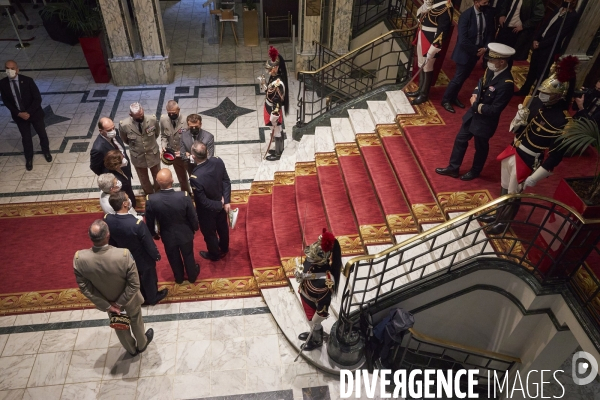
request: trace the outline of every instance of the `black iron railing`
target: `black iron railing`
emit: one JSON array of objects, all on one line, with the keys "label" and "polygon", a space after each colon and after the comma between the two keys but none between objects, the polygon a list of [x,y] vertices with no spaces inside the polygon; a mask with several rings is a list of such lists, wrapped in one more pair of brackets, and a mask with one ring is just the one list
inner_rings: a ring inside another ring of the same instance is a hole
[{"label": "black iron railing", "polygon": [[593,317],[600,327],[600,246],[596,246],[587,258],[585,263],[578,268],[570,282],[570,287],[579,297],[583,305]]},{"label": "black iron railing", "polygon": [[[414,369],[426,370],[433,369],[456,372],[463,369],[476,369],[480,371],[476,376],[478,383],[476,389],[483,393],[487,392],[488,383],[492,386],[495,380],[502,382],[506,373],[510,371],[513,366],[522,362],[519,358],[475,348],[427,336],[411,328],[400,346],[395,347],[389,360],[385,362],[394,370],[405,370],[408,375]],[[464,381],[461,381],[461,386],[467,387],[466,375]]]},{"label": "black iron railing", "polygon": [[[586,220],[573,209],[553,199],[534,195],[523,194],[504,196],[392,247],[379,254],[353,258],[346,264],[344,273],[347,278],[340,307],[338,337],[348,335],[357,316],[355,311],[366,305],[376,308],[379,303],[402,290],[418,283],[430,274],[454,271],[474,259],[486,257],[500,257],[525,268],[543,284],[566,283],[576,285],[578,273],[581,267],[600,242],[600,220]],[[517,216],[506,222],[505,229],[498,235],[486,234],[485,225],[478,221],[479,214],[490,215],[502,211],[506,207],[519,207]],[[598,300],[598,290],[588,299],[592,303]]]},{"label": "black iron railing", "polygon": [[417,11],[422,2],[418,0],[355,0],[354,3],[352,21],[352,33],[354,38],[361,33],[383,20],[386,19],[394,24],[400,29],[407,28],[414,25],[403,26],[403,19],[409,19],[414,20]]},{"label": "black iron railing", "polygon": [[408,81],[412,62],[412,47],[410,43],[414,35],[414,28],[403,30],[393,30],[343,56],[337,56],[334,52],[317,42],[313,42],[316,48],[315,56],[311,62],[309,71],[299,71],[297,75],[300,86],[298,94],[297,126],[301,126],[338,105],[364,94],[380,86]]}]

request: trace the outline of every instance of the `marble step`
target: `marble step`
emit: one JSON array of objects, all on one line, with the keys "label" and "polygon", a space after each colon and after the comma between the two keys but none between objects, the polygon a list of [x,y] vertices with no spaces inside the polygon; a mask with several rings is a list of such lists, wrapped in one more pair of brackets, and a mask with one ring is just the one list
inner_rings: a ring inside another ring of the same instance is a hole
[{"label": "marble step", "polygon": [[371,113],[366,109],[350,109],[346,111],[348,111],[349,117],[353,130],[355,134],[366,133],[375,133],[375,123],[371,117]]},{"label": "marble step", "polygon": [[319,153],[328,152],[335,152],[335,145],[333,133],[331,127],[317,127],[315,130],[315,152]]},{"label": "marble step", "polygon": [[355,142],[355,134],[349,119],[347,118],[330,118],[331,127],[335,143],[344,143]]},{"label": "marble step", "polygon": [[389,124],[394,123],[395,114],[390,107],[387,101],[367,101],[368,109],[370,113],[371,117],[375,124]]},{"label": "marble step", "polygon": [[[254,179],[258,181],[268,181],[274,179],[274,173],[277,171],[290,171],[294,170],[295,160],[295,155],[297,151],[298,142],[291,139],[285,140],[284,149],[281,159],[277,161],[270,161],[263,159],[260,164]],[[292,158],[291,167],[288,167],[290,157]],[[285,164],[283,160],[287,160]]]},{"label": "marble step", "polygon": [[390,107],[395,114],[413,114],[415,113],[414,109],[406,95],[401,89],[397,91],[387,91],[387,101]]},{"label": "marble step", "polygon": [[309,162],[315,160],[315,135],[304,135],[301,140],[298,146],[296,157],[296,162]]}]

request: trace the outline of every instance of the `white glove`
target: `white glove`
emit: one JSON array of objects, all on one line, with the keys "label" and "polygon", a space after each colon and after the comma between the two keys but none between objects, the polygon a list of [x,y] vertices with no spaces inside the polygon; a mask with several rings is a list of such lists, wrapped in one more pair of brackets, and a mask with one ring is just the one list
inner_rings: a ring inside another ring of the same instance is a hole
[{"label": "white glove", "polygon": [[528,108],[523,106],[523,104],[519,104],[517,113],[513,119],[510,125],[509,131],[513,132],[520,126],[525,126],[530,113]]},{"label": "white glove", "polygon": [[271,114],[270,117],[270,122],[275,126],[279,120],[280,116],[281,115],[277,115]]},{"label": "white glove", "polygon": [[259,80],[260,89],[262,92],[266,92],[267,87],[266,83],[266,79],[264,75],[264,74],[258,77],[257,76],[257,80]]},{"label": "white glove", "polygon": [[527,187],[534,187],[537,183],[539,181],[552,175],[552,172],[548,171],[542,167],[540,167],[535,171],[528,177],[526,179],[523,184],[523,190]]},{"label": "white glove", "polygon": [[304,272],[304,268],[303,264],[297,264],[294,273],[295,277],[297,282],[300,283],[302,282],[305,276]]},{"label": "white glove", "polygon": [[441,51],[441,48],[436,47],[432,45],[431,45],[428,50],[426,58],[428,59],[432,59],[436,57],[434,56]]}]

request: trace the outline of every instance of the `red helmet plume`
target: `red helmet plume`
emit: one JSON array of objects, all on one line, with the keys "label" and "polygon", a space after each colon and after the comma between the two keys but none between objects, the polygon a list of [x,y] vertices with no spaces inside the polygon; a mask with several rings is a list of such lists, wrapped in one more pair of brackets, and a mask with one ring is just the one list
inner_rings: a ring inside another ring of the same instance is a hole
[{"label": "red helmet plume", "polygon": [[326,252],[330,252],[333,248],[335,240],[335,236],[330,232],[328,232],[326,228],[323,228],[323,232],[321,238],[321,246],[322,250]]},{"label": "red helmet plume", "polygon": [[270,58],[272,62],[276,62],[278,58],[279,53],[278,51],[275,47],[271,46],[270,47],[268,52],[269,58]]}]

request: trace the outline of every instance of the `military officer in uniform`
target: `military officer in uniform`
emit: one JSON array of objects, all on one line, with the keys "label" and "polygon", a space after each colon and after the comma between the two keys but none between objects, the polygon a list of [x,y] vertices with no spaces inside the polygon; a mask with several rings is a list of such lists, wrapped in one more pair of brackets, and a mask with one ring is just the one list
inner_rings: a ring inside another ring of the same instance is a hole
[{"label": "military officer in uniform", "polygon": [[189,187],[187,169],[188,169],[187,162],[180,157],[181,139],[181,135],[186,129],[186,123],[184,117],[181,115],[179,105],[173,100],[168,100],[166,107],[167,114],[160,117],[161,155],[168,149],[172,149],[175,153],[176,157],[172,164],[178,179],[182,191],[189,192]]},{"label": "military officer in uniform", "polygon": [[275,149],[268,149],[269,155],[265,158],[269,161],[274,161],[279,160],[284,149],[284,142],[286,138],[283,128],[283,114],[288,114],[289,110],[289,103],[287,69],[283,58],[275,47],[270,46],[269,53],[265,68],[269,75],[268,82],[263,74],[259,79],[261,89],[265,91],[266,95],[263,112],[264,116],[265,125],[272,127],[271,132],[271,137],[268,148],[274,140],[275,144]]},{"label": "military officer in uniform", "polygon": [[130,318],[130,330],[115,330],[118,339],[129,354],[133,356],[144,351],[152,340],[154,333],[152,327],[145,332],[140,305],[145,301],[140,292],[140,284],[136,264],[128,249],[120,249],[109,245],[110,234],[107,224],[101,220],[95,220],[87,231],[93,243],[93,248],[77,251],[74,257],[73,264],[76,280],[81,292],[100,310],[120,314],[123,309]]},{"label": "military officer in uniform", "polygon": [[498,126],[500,115],[511,100],[514,90],[514,81],[508,63],[510,57],[514,54],[515,50],[507,46],[496,43],[489,43],[488,68],[481,79],[471,98],[471,106],[462,118],[463,123],[456,137],[448,167],[444,168],[436,168],[436,173],[456,178],[459,176],[459,169],[463,161],[468,145],[469,140],[474,137],[476,151],[471,169],[459,179],[467,181],[477,178],[484,167],[489,151],[489,140],[494,134]]},{"label": "military officer in uniform", "polygon": [[108,226],[110,231],[110,244],[116,247],[129,249],[136,263],[140,277],[141,289],[142,294],[145,300],[145,304],[154,305],[167,296],[168,289],[164,289],[159,292],[157,285],[158,280],[156,270],[156,262],[161,259],[160,254],[145,223],[134,216],[128,213],[131,203],[126,193],[122,191],[110,195],[109,200],[109,204],[116,212],[116,214],[105,214],[104,219]]},{"label": "military officer in uniform", "polygon": [[340,244],[333,234],[323,229],[323,233],[316,242],[305,248],[306,258],[302,266],[296,267],[295,276],[299,283],[299,291],[303,308],[311,328],[311,332],[304,332],[299,335],[299,339],[307,342],[301,347],[308,351],[321,347],[323,343],[323,330],[321,322],[329,316],[328,310],[332,297],[337,293],[342,265]]},{"label": "military officer in uniform", "polygon": [[[146,194],[154,193],[159,187],[156,181],[156,175],[160,167],[160,153],[157,139],[160,133],[159,124],[155,115],[145,115],[144,111],[141,105],[137,102],[130,105],[130,118],[120,121],[120,135],[123,141],[129,145],[131,162],[135,168],[142,187]],[[150,181],[148,170],[149,168],[154,180],[154,188]]]},{"label": "military officer in uniform", "polygon": [[[145,216],[148,228],[155,239],[162,239],[167,257],[174,274],[176,284],[182,284],[184,280],[184,264],[189,283],[195,283],[201,268],[195,261],[193,247],[194,234],[199,228],[198,219],[191,198],[186,191],[173,191],[173,178],[170,170],[165,168],[158,171],[157,180],[161,188],[160,192],[147,196]],[[154,230],[156,221],[160,231]]]},{"label": "military officer in uniform", "polygon": [[200,251],[201,257],[214,261],[218,260],[226,255],[229,250],[229,238],[228,215],[230,209],[231,183],[223,161],[217,157],[208,158],[206,144],[196,141],[192,147],[192,155],[196,161],[195,167],[190,178],[190,183],[193,191],[199,223],[208,251]]},{"label": "military officer in uniform", "polygon": [[[521,107],[511,125],[515,134],[513,141],[498,157],[501,162],[501,176],[502,194],[511,194],[518,193],[526,188],[535,186],[537,182],[552,175],[553,169],[561,162],[564,155],[565,149],[560,146],[562,133],[564,128],[571,118],[568,112],[567,95],[570,83],[575,77],[575,67],[579,61],[574,57],[568,55],[554,69],[554,73],[539,86],[539,95],[533,99],[529,107]],[[496,215],[489,215],[480,217],[481,222],[492,224],[485,229],[489,234],[499,234],[505,230],[509,221],[515,217],[519,208],[519,201],[514,201],[497,211]],[[544,153],[548,149],[548,156],[544,161]]]},{"label": "military officer in uniform", "polygon": [[198,141],[203,143],[206,145],[209,158],[214,156],[214,135],[202,128],[202,117],[197,114],[189,114],[186,120],[188,129],[182,132],[181,139],[180,156],[188,165],[188,170],[191,175],[197,163],[191,155],[191,149],[194,142]]},{"label": "military officer in uniform", "polygon": [[437,55],[441,50],[443,40],[450,40],[448,33],[452,23],[452,14],[453,10],[451,0],[445,0],[437,1],[433,0],[425,0],[423,5],[417,10],[417,16],[419,23],[414,43],[416,46],[416,50],[419,69],[419,88],[413,92],[407,92],[406,95],[410,97],[416,97],[410,103],[414,105],[423,103],[427,101],[430,88],[432,84],[432,79],[434,72],[434,66]]}]

